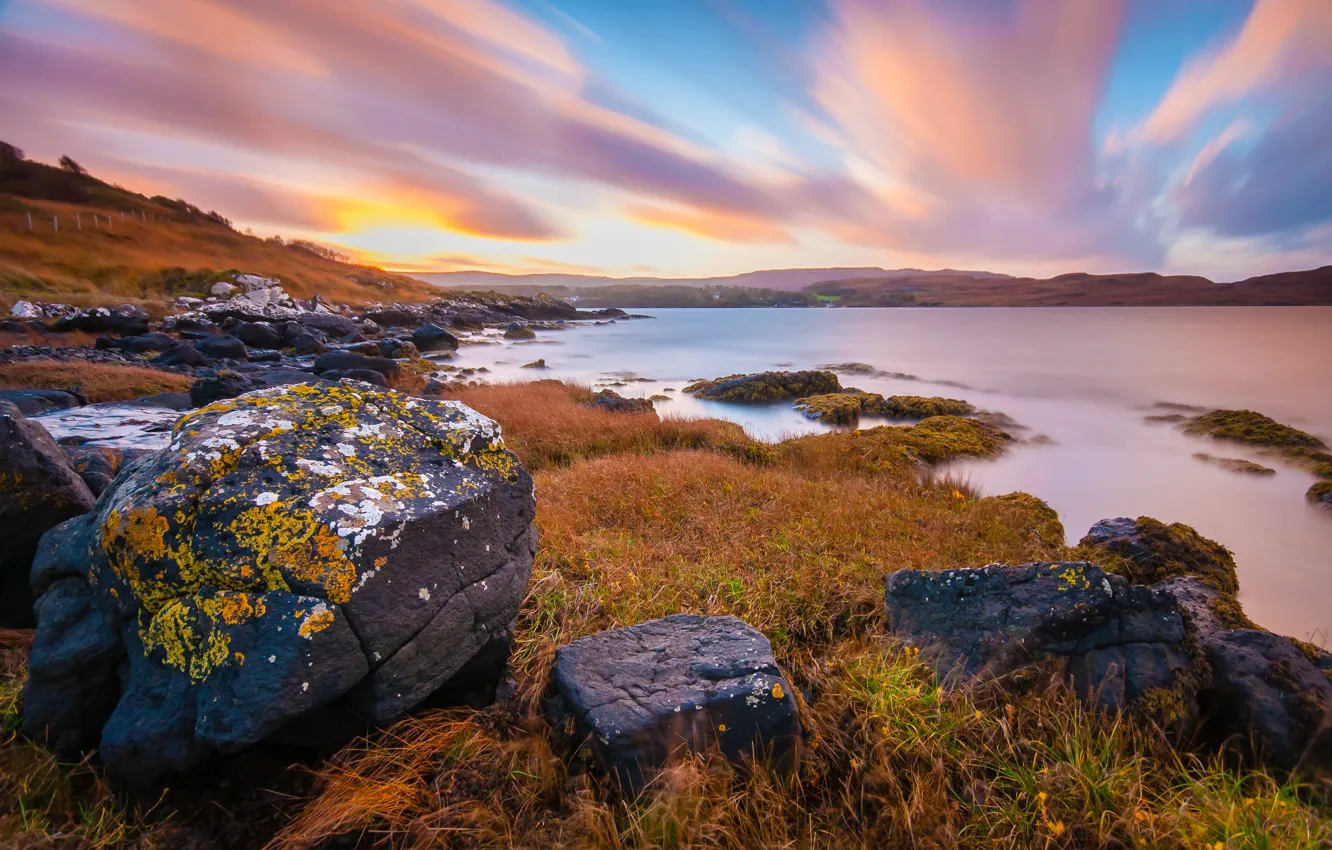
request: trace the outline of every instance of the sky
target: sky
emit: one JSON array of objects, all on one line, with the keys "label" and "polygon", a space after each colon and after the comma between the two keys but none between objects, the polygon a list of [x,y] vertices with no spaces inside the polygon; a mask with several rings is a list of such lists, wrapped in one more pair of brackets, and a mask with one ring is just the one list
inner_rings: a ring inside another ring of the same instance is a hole
[{"label": "sky", "polygon": [[146,193],[181,197],[259,234],[312,239],[392,270],[550,272],[669,277],[725,275],[766,268],[862,266],[984,269],[1023,275],[1150,270],[1231,280],[1332,262],[1332,0],[336,0],[0,0],[0,138],[47,162],[69,154],[96,175]]}]

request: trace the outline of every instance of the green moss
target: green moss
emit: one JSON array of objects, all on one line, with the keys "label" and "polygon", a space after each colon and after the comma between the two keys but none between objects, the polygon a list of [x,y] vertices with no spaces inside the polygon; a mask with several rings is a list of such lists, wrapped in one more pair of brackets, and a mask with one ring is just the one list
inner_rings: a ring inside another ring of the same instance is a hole
[{"label": "green moss", "polygon": [[1208,607],[1226,629],[1260,629],[1244,612],[1241,605],[1233,593],[1223,593],[1209,600]]},{"label": "green moss", "polygon": [[1078,548],[1082,556],[1097,563],[1107,570],[1122,575],[1137,584],[1153,584],[1184,576],[1195,576],[1210,586],[1227,593],[1236,593],[1239,587],[1235,563],[1232,555],[1223,545],[1202,536],[1191,527],[1178,523],[1167,525],[1151,517],[1138,517],[1132,540],[1121,539],[1095,545],[1085,537]]},{"label": "green moss", "polygon": [[1320,449],[1327,448],[1323,441],[1307,433],[1280,423],[1262,414],[1248,410],[1215,410],[1189,419],[1184,427],[1186,433],[1206,436],[1271,448],[1302,447]]},{"label": "green moss", "polygon": [[847,432],[834,432],[803,437],[783,442],[779,447],[782,453],[796,464],[867,472],[898,471],[926,464],[934,464],[960,457],[996,457],[1012,439],[1008,434],[988,423],[975,419],[939,415],[912,426],[884,426]]},{"label": "green moss", "polygon": [[882,400],[877,409],[867,409],[866,414],[899,419],[922,419],[938,416],[969,416],[976,413],[976,407],[963,400],[940,397],[892,396]]},{"label": "green moss", "polygon": [[1063,545],[1065,540],[1065,530],[1056,511],[1041,499],[1025,492],[1016,492],[988,498],[995,502],[1020,508],[1032,517],[1032,529],[1044,543],[1052,545]]},{"label": "green moss", "polygon": [[1217,457],[1206,453],[1199,452],[1193,454],[1194,459],[1240,474],[1267,476],[1276,475],[1276,470],[1247,460],[1232,458]]},{"label": "green moss", "polygon": [[857,424],[861,415],[900,419],[924,419],[936,416],[970,416],[976,413],[975,407],[963,400],[938,397],[900,396],[884,397],[878,393],[858,392],[822,394],[799,399],[795,407],[808,417],[829,424],[846,425]]},{"label": "green moss", "polygon": [[[863,410],[865,401],[872,394],[862,393],[827,393],[799,399],[795,408],[809,418],[828,424],[839,425],[853,425],[858,422]],[[881,401],[882,397],[874,396]]]},{"label": "green moss", "polygon": [[841,392],[840,382],[834,373],[826,371],[773,371],[750,374],[735,374],[711,380],[703,380],[692,383],[684,388],[685,392],[707,400],[747,403],[761,403]]}]

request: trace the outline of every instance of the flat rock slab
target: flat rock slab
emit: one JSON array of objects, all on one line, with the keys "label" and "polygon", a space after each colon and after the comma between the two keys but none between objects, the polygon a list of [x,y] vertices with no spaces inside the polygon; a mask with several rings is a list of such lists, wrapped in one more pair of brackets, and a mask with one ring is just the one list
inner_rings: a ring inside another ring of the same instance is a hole
[{"label": "flat rock slab", "polygon": [[655,769],[663,767],[678,747],[698,753],[715,742],[728,759],[737,764],[756,756],[769,758],[781,768],[795,765],[802,733],[791,686],[779,670],[766,637],[738,618],[679,615],[585,637],[558,650],[553,676],[558,703],[555,714],[573,718],[579,740],[588,740],[599,762],[631,793],[640,790]]},{"label": "flat rock slab", "polygon": [[1109,708],[1124,707],[1156,690],[1173,691],[1178,674],[1190,669],[1193,663],[1181,613],[1173,596],[1160,590],[1132,584],[1093,565],[1078,561],[935,571],[900,570],[887,576],[886,605],[890,628],[910,643],[932,650],[939,670],[954,682],[982,675],[1000,676],[1045,656],[1062,660],[1077,689]]}]

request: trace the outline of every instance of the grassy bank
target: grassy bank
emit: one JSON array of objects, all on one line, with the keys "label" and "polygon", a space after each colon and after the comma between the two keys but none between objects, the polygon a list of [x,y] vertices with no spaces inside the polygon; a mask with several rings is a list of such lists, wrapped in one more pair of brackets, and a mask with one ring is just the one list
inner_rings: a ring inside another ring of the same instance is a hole
[{"label": "grassy bank", "polygon": [[[917,426],[808,437],[771,447],[753,444],[733,424],[610,414],[582,407],[586,389],[545,383],[461,389],[456,395],[503,424],[508,442],[536,474],[540,547],[515,637],[516,700],[481,712],[423,712],[315,762],[249,781],[250,794],[219,780],[240,757],[224,760],[196,796],[127,797],[107,786],[93,766],[63,764],[14,736],[23,649],[16,636],[0,686],[0,844],[177,847],[205,835],[219,809],[252,826],[236,846],[270,846],[535,847],[1317,847],[1332,839],[1332,827],[1313,790],[1177,755],[1154,727],[1126,717],[1087,713],[1062,687],[1034,676],[1018,691],[941,692],[925,666],[883,636],[883,576],[899,568],[935,569],[1068,556],[1056,517],[1034,496],[978,498],[964,486],[920,476],[921,462],[999,450],[976,421],[943,417]],[[582,635],[680,611],[739,615],[764,632],[798,693],[808,734],[807,758],[798,776],[735,772],[706,755],[676,763],[638,801],[621,800],[578,756],[566,757],[540,715],[554,648]]]},{"label": "grassy bank", "polygon": [[83,395],[91,403],[130,400],[163,392],[187,392],[194,380],[187,376],[148,367],[124,366],[73,361],[34,360],[4,363],[0,363],[0,387],[19,389],[62,389],[75,391]]}]

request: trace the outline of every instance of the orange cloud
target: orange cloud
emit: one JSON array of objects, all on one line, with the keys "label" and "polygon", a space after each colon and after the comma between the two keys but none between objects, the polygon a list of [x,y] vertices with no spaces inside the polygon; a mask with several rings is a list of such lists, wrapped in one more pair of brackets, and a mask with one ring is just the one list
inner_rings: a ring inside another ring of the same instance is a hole
[{"label": "orange cloud", "polygon": [[713,240],[729,242],[792,242],[792,238],[782,227],[762,219],[750,219],[699,208],[688,209],[664,207],[641,203],[631,205],[624,211],[630,218],[650,226],[675,229]]},{"label": "orange cloud", "polygon": [[1248,94],[1293,74],[1332,66],[1332,4],[1324,0],[1257,0],[1240,32],[1222,48],[1189,64],[1179,75],[1154,111],[1135,133],[1136,137],[1160,144],[1172,141],[1193,128],[1211,108],[1235,101]]}]

